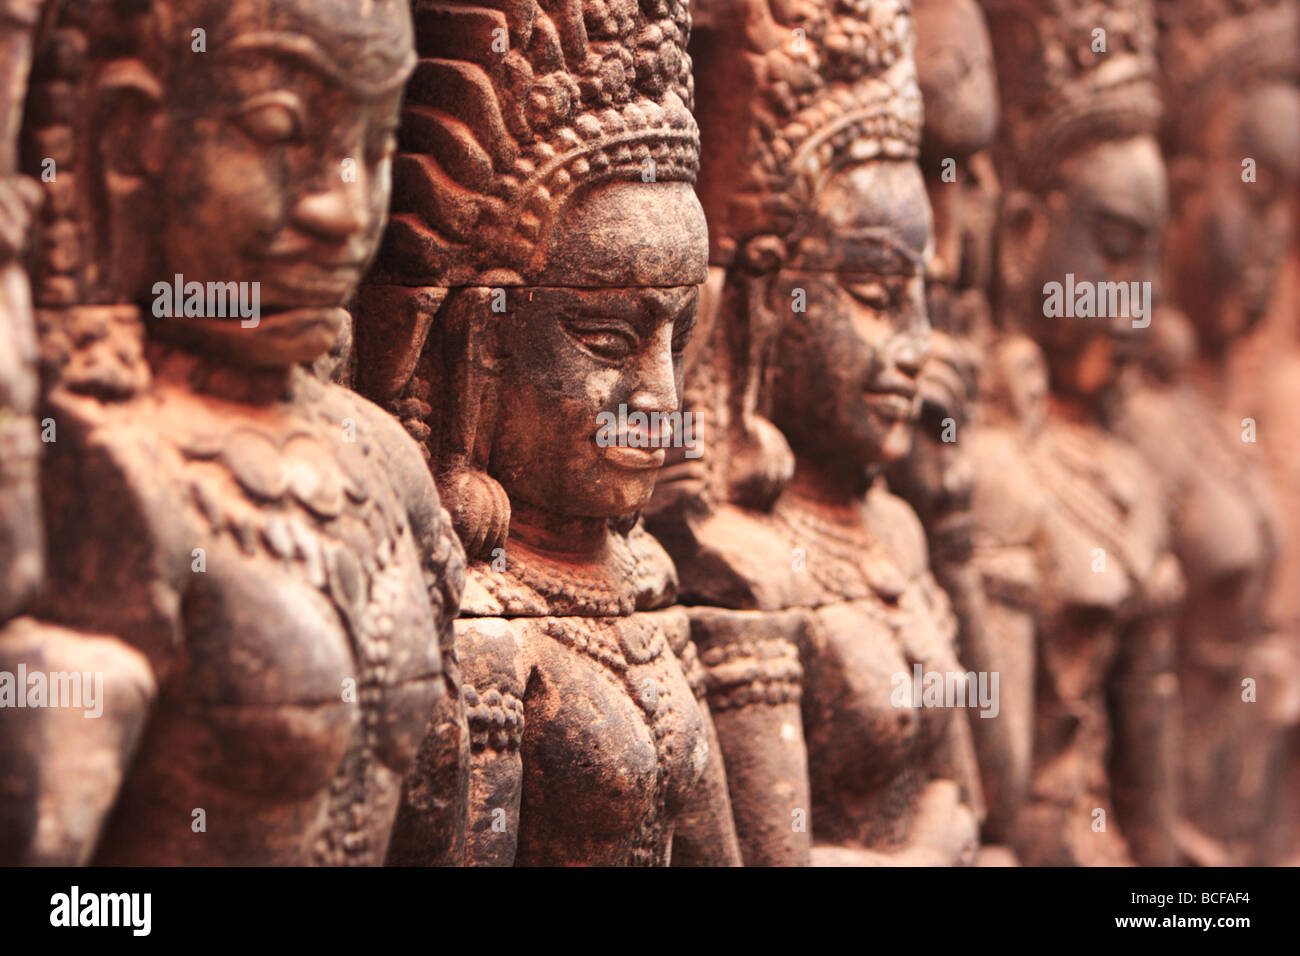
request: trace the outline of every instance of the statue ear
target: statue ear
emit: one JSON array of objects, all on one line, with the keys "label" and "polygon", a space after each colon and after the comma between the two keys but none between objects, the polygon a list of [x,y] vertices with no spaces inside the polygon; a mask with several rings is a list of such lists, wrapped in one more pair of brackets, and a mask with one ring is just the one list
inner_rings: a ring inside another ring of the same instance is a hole
[{"label": "statue ear", "polygon": [[165,163],[163,149],[162,89],[151,72],[137,60],[118,60],[107,65],[98,78],[88,125],[92,148],[87,180],[94,204],[98,209],[96,243],[102,252],[104,291],[116,301],[131,301],[152,271],[154,242],[149,239],[158,233],[158,207],[149,194]]},{"label": "statue ear", "polygon": [[1000,279],[1004,289],[1020,291],[1028,280],[1030,272],[1040,257],[1047,234],[1048,217],[1044,199],[1024,190],[1013,190],[1004,195],[1000,218],[998,258]]},{"label": "statue ear", "polygon": [[137,60],[119,60],[108,65],[100,75],[95,98],[95,126],[103,172],[110,189],[138,187],[141,180],[156,177],[162,169],[162,112],[163,90],[153,73]]}]

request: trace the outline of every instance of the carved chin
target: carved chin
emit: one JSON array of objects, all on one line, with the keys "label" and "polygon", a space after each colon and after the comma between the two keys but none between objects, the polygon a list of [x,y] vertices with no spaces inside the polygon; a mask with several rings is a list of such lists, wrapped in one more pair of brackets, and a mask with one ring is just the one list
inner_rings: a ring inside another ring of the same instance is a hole
[{"label": "carved chin", "polygon": [[327,354],[342,333],[348,319],[346,311],[340,308],[305,308],[273,313],[255,319],[182,317],[178,318],[150,318],[150,327],[154,334],[187,350],[207,355],[218,355],[245,365],[257,367],[278,367],[313,361]]},{"label": "carved chin", "polygon": [[632,514],[646,507],[652,495],[660,468],[630,470],[607,463],[601,470],[605,477],[603,500],[598,503],[603,517],[617,517]]}]

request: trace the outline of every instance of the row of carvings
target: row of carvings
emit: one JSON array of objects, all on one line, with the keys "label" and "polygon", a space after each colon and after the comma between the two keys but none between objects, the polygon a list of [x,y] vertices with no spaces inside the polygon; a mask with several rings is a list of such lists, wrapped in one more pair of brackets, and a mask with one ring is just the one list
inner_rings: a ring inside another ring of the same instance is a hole
[{"label": "row of carvings", "polygon": [[1292,425],[1300,379],[1300,265],[1288,248],[1300,177],[1297,3],[1287,0],[624,0],[0,0],[0,861],[26,863],[701,865],[1212,864],[1287,861],[1300,846],[1300,436]]}]

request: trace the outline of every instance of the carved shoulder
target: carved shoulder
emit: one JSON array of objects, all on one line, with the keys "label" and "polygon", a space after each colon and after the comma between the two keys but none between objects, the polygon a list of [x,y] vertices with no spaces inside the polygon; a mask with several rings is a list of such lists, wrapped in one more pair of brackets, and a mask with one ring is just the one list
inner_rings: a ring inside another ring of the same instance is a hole
[{"label": "carved shoulder", "polygon": [[42,471],[49,550],[49,579],[44,598],[44,615],[51,620],[92,631],[117,635],[143,653],[160,676],[167,673],[183,639],[182,601],[191,573],[194,549],[203,545],[191,522],[175,519],[196,507],[182,498],[181,484],[169,479],[179,461],[173,448],[156,440],[149,424],[141,419],[136,403],[104,405],[92,399],[64,396],[69,400],[52,408],[58,439],[49,444]]}]

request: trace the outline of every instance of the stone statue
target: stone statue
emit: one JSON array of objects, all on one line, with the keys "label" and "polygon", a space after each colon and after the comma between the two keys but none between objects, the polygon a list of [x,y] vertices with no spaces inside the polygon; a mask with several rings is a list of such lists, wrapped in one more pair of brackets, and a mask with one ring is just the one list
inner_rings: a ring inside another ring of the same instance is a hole
[{"label": "stone statue", "polygon": [[928,351],[923,268],[931,237],[931,218],[917,157],[922,125],[909,4],[890,0],[779,5],[746,0],[714,5],[695,60],[703,159],[700,189],[710,227],[713,274],[709,336],[692,365],[690,402],[708,439],[701,459],[680,462],[656,509],[653,527],[677,562],[724,750],[738,830],[747,863],[898,865],[969,863],[975,857],[981,800],[966,712],[950,706],[914,706],[924,674],[957,675],[952,611],[928,570],[924,535],[913,511],[884,487],[881,469],[908,454],[917,408],[917,380]]},{"label": "stone statue", "polygon": [[419,62],[409,86],[395,171],[395,212],[376,268],[358,300],[356,383],[390,408],[422,443],[471,561],[457,634],[472,745],[468,861],[476,865],[739,863],[727,792],[686,613],[672,606],[677,583],[671,560],[638,520],[670,446],[685,440],[679,409],[684,359],[707,266],[705,221],[693,189],[699,158],[687,41],[691,19],[682,0],[540,6],[529,0],[500,9],[469,2],[418,5],[415,16]]},{"label": "stone statue", "polygon": [[[1171,310],[1167,322],[1182,324],[1183,350],[1165,348],[1117,413],[1117,428],[1143,451],[1165,488],[1174,514],[1175,547],[1188,581],[1188,596],[1178,629],[1179,681],[1183,694],[1184,816],[1180,845],[1188,860],[1203,864],[1263,863],[1276,846],[1269,824],[1277,815],[1286,732],[1300,721],[1300,633],[1278,630],[1267,615],[1280,532],[1277,509],[1259,451],[1269,447],[1294,457],[1292,428],[1256,435],[1258,423],[1230,399],[1227,369],[1230,348],[1265,314],[1286,249],[1300,164],[1300,19],[1292,2],[1160,2],[1160,63],[1167,100],[1180,106],[1166,117],[1163,145],[1171,184],[1171,222],[1165,245],[1164,289],[1182,316]],[[1173,338],[1166,330],[1153,349]]]},{"label": "stone statue", "polygon": [[[21,261],[29,250],[31,226],[42,197],[36,182],[18,173],[18,141],[34,45],[43,5],[33,0],[0,1],[0,160],[0,648],[24,641],[35,623],[21,616],[35,596],[45,570],[37,468],[39,456],[37,354],[29,279]],[[30,713],[16,710],[0,689],[4,733],[0,733],[0,817],[0,858],[8,858],[7,846],[14,845],[36,825],[37,770],[26,739],[37,729]]]},{"label": "stone statue", "polygon": [[404,787],[417,821],[402,856],[455,864],[462,853],[467,733],[451,629],[463,580],[463,555],[416,445],[385,412],[303,367],[328,352],[345,318],[341,308],[360,278],[384,228],[402,86],[415,62],[408,5],[397,0],[155,0],[141,3],[71,3],[46,34],[33,78],[24,142],[30,166],[54,160],[33,273],[47,392],[44,411],[58,429],[41,466],[50,572],[30,628],[0,640],[0,670],[69,675],[95,677],[78,707],[3,712],[0,740],[21,759],[0,769],[0,802],[32,782],[36,812],[0,840],[6,860],[46,863],[147,864],[378,864],[385,860]]},{"label": "stone statue", "polygon": [[[1161,488],[1132,447],[1105,431],[1101,416],[1150,309],[1140,283],[1154,280],[1166,206],[1165,173],[1154,135],[1160,110],[1154,58],[1154,23],[1148,0],[985,0],[1005,124],[995,151],[1002,191],[995,300],[999,337],[988,362],[988,416],[972,435],[976,463],[974,554],[988,597],[987,626],[996,636],[1006,669],[1001,678],[1001,711],[1018,733],[1001,805],[1020,805],[1012,841],[1022,863],[1063,865],[1172,862],[1176,811],[1176,688],[1170,620],[1179,599],[1182,579],[1170,549]],[[1105,294],[1121,284],[1132,297]],[[1033,762],[1024,780],[1025,754]]]},{"label": "stone statue", "polygon": [[[1264,646],[1280,650],[1292,661],[1278,660],[1271,669],[1276,672],[1296,671],[1300,642],[1300,590],[1287,584],[1300,578],[1300,497],[1293,490],[1300,487],[1300,446],[1290,439],[1290,423],[1295,408],[1300,406],[1300,247],[1293,242],[1292,250],[1280,272],[1272,304],[1256,329],[1234,347],[1229,366],[1229,407],[1240,410],[1245,428],[1253,422],[1258,433],[1274,439],[1259,445],[1260,457],[1278,501],[1282,537],[1276,562],[1267,615],[1276,639]],[[1295,707],[1300,706],[1300,686],[1289,679],[1278,702],[1282,704],[1280,724],[1289,725],[1276,806],[1260,842],[1268,849],[1260,860],[1281,865],[1300,866],[1300,728],[1294,725]],[[1292,186],[1292,198],[1300,197],[1300,189]]]},{"label": "stone statue", "polygon": [[36,182],[18,172],[18,140],[32,51],[42,4],[33,0],[8,0],[0,4],[0,59],[5,65],[5,74],[0,76],[0,623],[21,611],[33,595],[43,572],[42,535],[36,468],[40,446],[35,415],[37,400],[37,358],[29,279],[21,261],[28,248],[30,227],[42,197]]},{"label": "stone statue", "polygon": [[[971,672],[1009,674],[1026,662],[1004,659],[1007,651],[989,629],[982,575],[972,561],[971,504],[976,464],[965,431],[977,418],[978,376],[992,331],[988,297],[998,190],[990,149],[998,121],[997,89],[990,42],[982,11],[974,0],[913,0],[917,37],[916,60],[925,113],[920,158],[934,219],[935,239],[926,267],[927,311],[932,325],[930,354],[918,379],[920,411],[912,452],[888,471],[889,486],[913,506],[925,529],[933,574],[951,600],[958,622],[959,659]],[[982,832],[981,864],[1013,861],[1007,850],[1028,770],[1027,732],[1026,712],[1014,702],[994,716],[970,713],[987,813]]]}]

